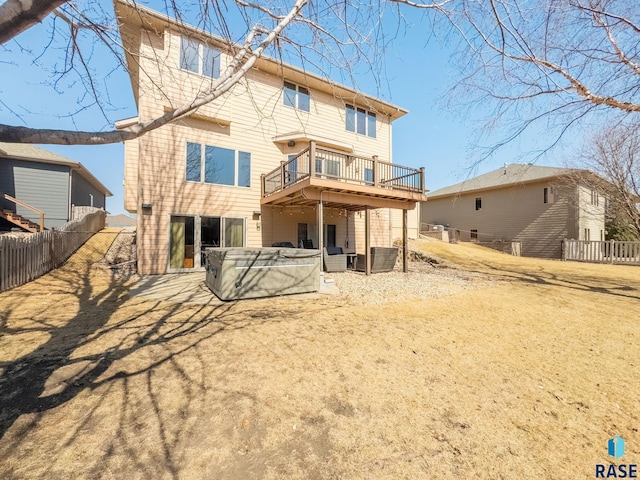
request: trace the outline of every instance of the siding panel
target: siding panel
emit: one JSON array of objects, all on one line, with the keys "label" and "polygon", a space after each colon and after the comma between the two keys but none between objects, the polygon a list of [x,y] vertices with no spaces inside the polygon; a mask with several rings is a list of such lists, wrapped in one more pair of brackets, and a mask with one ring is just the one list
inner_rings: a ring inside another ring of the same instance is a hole
[{"label": "siding panel", "polygon": [[[323,137],[352,146],[357,155],[369,157],[376,155],[383,161],[391,160],[391,122],[389,116],[377,115],[376,139],[346,131],[344,100],[311,89],[311,112],[305,112],[283,105],[282,97],[283,79],[253,68],[229,93],[198,110],[199,115],[225,121],[205,121],[186,118],[153,131],[134,141],[125,142],[125,209],[134,213],[141,202],[151,204],[151,211],[139,213],[138,257],[140,273],[165,273],[167,264],[169,219],[172,214],[211,216],[229,216],[246,218],[248,246],[270,245],[276,241],[290,241],[297,244],[297,223],[316,223],[315,210],[300,212],[267,207],[262,208],[262,215],[257,219],[252,213],[260,209],[260,175],[275,168],[292,153],[299,153],[307,144],[299,143],[292,147],[274,143],[273,138],[285,134],[298,133]],[[140,75],[139,118],[146,121],[163,113],[165,107],[175,107],[193,98],[210,84],[211,80],[179,68],[180,36],[165,30],[160,34],[143,31],[140,40],[140,67],[147,75]],[[185,181],[187,142],[192,142],[251,153],[251,188],[245,188]],[[386,210],[373,215],[372,245],[387,246],[390,242],[390,213]],[[337,245],[347,247],[347,220],[336,211],[324,210],[324,224],[336,224]],[[351,214],[349,249],[364,248],[364,220]],[[222,70],[230,59],[221,55]]]},{"label": "siding panel", "polygon": [[[74,171],[72,172],[71,197],[71,201],[72,205],[81,206],[93,206],[93,207],[105,209],[105,197],[104,193],[97,189],[82,176],[78,172]],[[92,199],[93,201],[93,205],[91,205]]]},{"label": "siding panel", "polygon": [[[499,240],[518,241],[522,242],[522,255],[527,256],[547,258],[561,258],[561,243],[563,238],[572,238],[576,232],[576,220],[577,210],[575,189],[571,187],[556,187],[556,195],[552,202],[545,204],[543,200],[543,189],[553,186],[547,181],[499,189],[467,193],[456,196],[437,199],[430,199],[422,205],[422,223],[439,224],[461,230],[461,240],[470,241],[470,230],[474,229],[478,231],[478,240],[484,242]],[[475,197],[482,197],[482,207],[479,211],[475,209]]]},{"label": "siding panel", "polygon": [[[0,191],[8,194],[45,212],[45,228],[59,227],[68,221],[69,209],[69,166],[30,162],[12,159],[0,159],[2,166],[2,175],[0,175]],[[24,207],[3,201],[3,205],[35,223],[39,223],[39,215]]]}]

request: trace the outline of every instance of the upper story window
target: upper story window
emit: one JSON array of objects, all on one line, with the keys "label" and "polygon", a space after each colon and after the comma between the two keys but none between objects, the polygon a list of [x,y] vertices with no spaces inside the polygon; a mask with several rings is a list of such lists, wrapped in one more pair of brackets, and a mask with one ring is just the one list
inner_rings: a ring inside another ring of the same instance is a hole
[{"label": "upper story window", "polygon": [[310,111],[310,98],[309,89],[286,81],[284,82],[283,101],[284,105],[308,112]]},{"label": "upper story window", "polygon": [[482,208],[482,198],[480,197],[476,197],[475,200],[475,210],[481,210]]},{"label": "upper story window", "polygon": [[355,107],[351,105],[346,105],[346,130],[358,133],[359,134],[366,135],[372,138],[376,138],[376,114],[368,111],[364,109]]},{"label": "upper story window", "polygon": [[186,163],[186,173],[185,177],[187,181],[200,182],[215,184],[245,187],[250,187],[251,167],[251,153],[238,151],[218,147],[187,142]]},{"label": "upper story window", "polygon": [[205,76],[212,78],[218,78],[220,74],[220,52],[215,49],[189,38],[183,37],[181,39],[180,64],[180,68]]},{"label": "upper story window", "polygon": [[593,190],[591,192],[591,204],[595,206],[598,206],[599,204],[599,195],[597,191]]}]

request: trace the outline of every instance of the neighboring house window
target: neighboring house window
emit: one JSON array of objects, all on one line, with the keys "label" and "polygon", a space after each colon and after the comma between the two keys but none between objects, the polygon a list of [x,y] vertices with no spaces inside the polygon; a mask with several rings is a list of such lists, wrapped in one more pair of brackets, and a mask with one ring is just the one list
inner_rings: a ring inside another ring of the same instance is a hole
[{"label": "neighboring house window", "polygon": [[355,132],[362,135],[366,135],[372,138],[376,138],[376,114],[361,108],[357,108],[351,105],[346,105],[346,130],[348,131]]},{"label": "neighboring house window", "polygon": [[604,241],[605,239],[605,237],[604,230],[600,230],[600,241]]},{"label": "neighboring house window", "polygon": [[590,241],[590,230],[589,228],[585,228],[584,231],[584,240],[586,241]]},{"label": "neighboring house window", "polygon": [[185,180],[190,181],[233,186],[250,187],[251,169],[251,153],[239,151],[224,148],[187,142],[186,165]]},{"label": "neighboring house window", "polygon": [[477,229],[474,229],[470,230],[470,235],[471,241],[477,241],[478,237],[478,231]]},{"label": "neighboring house window", "polygon": [[220,52],[210,47],[189,38],[181,37],[180,68],[195,73],[212,78],[218,78],[220,74]]},{"label": "neighboring house window", "polygon": [[595,206],[598,206],[599,204],[599,196],[597,191],[593,190],[591,192],[591,204]]},{"label": "neighboring house window", "polygon": [[480,197],[476,197],[475,200],[475,210],[481,210],[482,208],[482,198]]},{"label": "neighboring house window", "polygon": [[283,101],[284,105],[308,112],[310,111],[310,97],[309,90],[304,87],[285,81],[284,84]]},{"label": "neighboring house window", "polygon": [[546,187],[545,186],[543,195],[544,201],[545,204],[550,203],[554,203],[554,200],[557,195],[557,192],[555,187]]}]

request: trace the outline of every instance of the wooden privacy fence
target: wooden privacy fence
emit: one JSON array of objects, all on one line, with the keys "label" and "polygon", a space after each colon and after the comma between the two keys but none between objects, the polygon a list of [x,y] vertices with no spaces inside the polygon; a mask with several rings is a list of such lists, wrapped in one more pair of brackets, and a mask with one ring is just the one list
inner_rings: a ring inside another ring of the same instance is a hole
[{"label": "wooden privacy fence", "polygon": [[563,240],[562,256],[563,260],[569,260],[596,263],[622,264],[631,265],[640,265],[640,242],[611,241],[589,241],[569,240]]},{"label": "wooden privacy fence", "polygon": [[15,237],[0,235],[0,292],[13,288],[28,282],[42,275],[59,266],[63,263],[96,232],[104,228],[106,214],[102,210],[91,213],[80,219],[66,223],[60,229],[31,234],[25,237]]}]

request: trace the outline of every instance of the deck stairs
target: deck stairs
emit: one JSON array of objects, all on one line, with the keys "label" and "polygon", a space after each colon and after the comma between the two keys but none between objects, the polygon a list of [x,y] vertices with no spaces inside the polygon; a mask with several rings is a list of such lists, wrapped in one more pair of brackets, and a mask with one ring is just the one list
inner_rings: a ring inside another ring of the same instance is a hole
[{"label": "deck stairs", "polygon": [[0,213],[0,218],[3,218],[9,222],[26,231],[34,233],[40,231],[40,227],[38,224],[31,221],[15,213],[10,210],[3,209]]},{"label": "deck stairs", "polygon": [[9,209],[3,208],[0,211],[0,217],[12,224],[28,232],[32,232],[33,233],[44,230],[44,220],[45,212],[34,207],[7,194],[0,191],[0,200],[5,200],[14,204],[24,207],[37,214],[40,220],[39,224],[29,220]]}]

